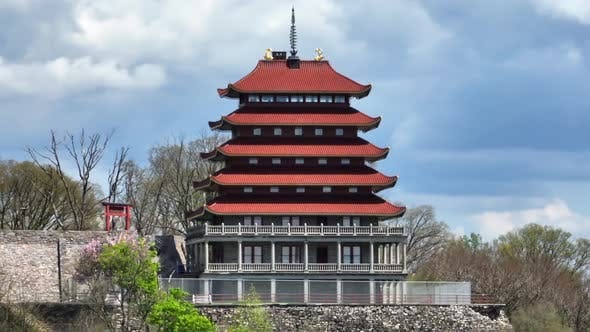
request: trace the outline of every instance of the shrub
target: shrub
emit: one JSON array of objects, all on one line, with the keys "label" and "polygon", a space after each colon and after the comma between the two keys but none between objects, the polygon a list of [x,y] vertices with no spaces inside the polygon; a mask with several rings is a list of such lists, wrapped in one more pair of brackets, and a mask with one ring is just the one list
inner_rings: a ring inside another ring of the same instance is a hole
[{"label": "shrub", "polygon": [[236,316],[234,317],[233,322],[228,331],[231,332],[271,332],[273,328],[272,324],[264,307],[262,306],[261,301],[254,288],[252,286],[241,305],[236,312]]},{"label": "shrub", "polygon": [[551,332],[572,331],[569,327],[565,326],[562,319],[553,305],[548,303],[537,303],[524,308],[519,309],[514,312],[511,317],[511,322],[515,331],[538,332]]},{"label": "shrub", "polygon": [[147,318],[147,322],[157,327],[157,331],[174,332],[211,332],[215,331],[215,327],[211,321],[206,317],[200,314],[194,306],[189,302],[183,299],[189,294],[177,288],[172,288],[167,295],[153,306]]}]

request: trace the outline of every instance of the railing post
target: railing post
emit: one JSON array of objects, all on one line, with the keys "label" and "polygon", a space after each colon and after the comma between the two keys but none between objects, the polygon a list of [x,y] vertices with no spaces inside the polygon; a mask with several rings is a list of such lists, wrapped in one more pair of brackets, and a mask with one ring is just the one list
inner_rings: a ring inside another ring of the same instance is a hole
[{"label": "railing post", "polygon": [[271,279],[270,290],[271,295],[270,298],[270,302],[272,303],[276,303],[276,279],[272,278],[274,279]]},{"label": "railing post", "polygon": [[341,270],[341,243],[339,240],[337,243],[337,272],[340,272]]},{"label": "railing post", "polygon": [[205,231],[205,235],[208,235],[208,223],[205,223],[204,227]]},{"label": "railing post", "polygon": [[340,233],[340,223],[337,223],[337,234],[339,237]]},{"label": "railing post", "polygon": [[223,236],[225,233],[224,223],[222,221],[221,226],[221,232]]},{"label": "railing post", "polygon": [[308,303],[309,301],[309,279],[304,279],[304,303]]},{"label": "railing post", "polygon": [[355,235],[356,237],[357,233],[357,226],[355,225],[353,225],[353,235]]},{"label": "railing post", "polygon": [[370,304],[374,304],[375,302],[375,282],[372,278],[370,281],[369,288],[370,297],[369,302]]},{"label": "railing post", "polygon": [[337,301],[338,304],[341,304],[342,302],[342,281],[341,279],[337,279],[336,282]]},{"label": "railing post", "polygon": [[271,271],[274,272],[275,272],[275,243],[273,240],[271,243]]},{"label": "railing post", "polygon": [[241,224],[239,221],[238,226],[238,235],[242,235]]},{"label": "railing post", "polygon": [[238,272],[242,272],[242,262],[243,258],[242,249],[242,241],[240,240],[238,240]]},{"label": "railing post", "polygon": [[274,223],[275,222],[271,223],[271,235],[273,235],[273,237],[275,232],[274,229]]},{"label": "railing post", "polygon": [[306,237],[308,232],[307,229],[307,223],[304,223],[304,234]]},{"label": "railing post", "polygon": [[406,259],[407,253],[407,246],[405,242],[403,245],[403,273],[406,273],[407,271],[406,261],[408,260]]},{"label": "railing post", "polygon": [[370,224],[369,229],[369,235],[372,236],[373,236],[373,226],[374,225]]},{"label": "railing post", "polygon": [[242,279],[238,279],[237,282],[237,297],[238,301],[242,301],[243,299],[243,281]]},{"label": "railing post", "polygon": [[254,227],[255,235],[258,235],[258,224],[256,223],[255,222]]},{"label": "railing post", "polygon": [[305,262],[304,271],[304,272],[308,272],[308,243],[306,240],[304,243],[304,253],[305,259],[304,264]]},{"label": "railing post", "polygon": [[370,273],[374,273],[374,245],[372,240],[370,243]]},{"label": "railing post", "polygon": [[204,271],[205,273],[209,272],[209,248],[208,241],[205,241],[204,244],[204,249],[205,271]]},{"label": "railing post", "polygon": [[324,235],[323,223],[320,223],[320,235],[324,236],[322,235]]},{"label": "railing post", "polygon": [[288,229],[288,234],[290,237],[291,233],[291,226],[290,221],[287,225]]}]

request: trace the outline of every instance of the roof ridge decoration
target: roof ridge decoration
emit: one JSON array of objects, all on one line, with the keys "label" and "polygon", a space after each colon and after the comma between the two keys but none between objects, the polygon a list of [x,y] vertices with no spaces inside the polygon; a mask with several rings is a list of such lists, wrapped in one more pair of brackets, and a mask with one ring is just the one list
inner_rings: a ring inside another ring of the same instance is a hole
[{"label": "roof ridge decoration", "polygon": [[295,16],[294,5],[292,8],[291,22],[290,35],[291,56],[296,56],[297,54],[296,43],[297,39],[295,23]]}]

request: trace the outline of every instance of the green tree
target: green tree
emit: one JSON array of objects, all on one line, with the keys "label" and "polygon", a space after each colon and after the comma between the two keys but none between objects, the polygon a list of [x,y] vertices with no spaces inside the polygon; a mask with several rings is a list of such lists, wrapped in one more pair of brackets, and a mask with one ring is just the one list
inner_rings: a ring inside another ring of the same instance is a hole
[{"label": "green tree", "polygon": [[185,300],[187,293],[177,288],[172,288],[167,295],[166,295],[152,307],[152,309],[147,318],[147,322],[157,327],[157,331],[168,332],[211,332],[215,331],[215,326],[208,318],[200,314],[192,304]]},{"label": "green tree", "polygon": [[[78,264],[76,268],[75,279],[80,282],[87,284],[89,289],[88,300],[96,313],[111,330],[129,331],[144,327],[147,316],[158,299],[160,294],[157,274],[159,267],[156,258],[156,253],[145,239],[137,237],[124,233],[102,245],[97,241],[92,241],[83,250]],[[113,323],[110,307],[117,305],[121,316],[118,329]]]},{"label": "green tree", "polygon": [[262,304],[260,299],[253,286],[249,291],[244,300],[240,305],[233,320],[233,324],[229,328],[228,332],[271,332],[273,328],[272,323],[265,309]]}]

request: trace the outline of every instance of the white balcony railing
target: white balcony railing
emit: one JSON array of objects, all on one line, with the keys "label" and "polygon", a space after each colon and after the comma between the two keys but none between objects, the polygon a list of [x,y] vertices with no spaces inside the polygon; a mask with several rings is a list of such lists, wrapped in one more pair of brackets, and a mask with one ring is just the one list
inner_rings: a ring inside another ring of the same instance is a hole
[{"label": "white balcony railing", "polygon": [[312,272],[336,272],[338,267],[338,263],[309,263],[308,266],[308,270]]},{"label": "white balcony railing", "polygon": [[401,273],[403,270],[403,265],[401,264],[374,264],[374,268],[373,266],[375,272],[397,272]]},{"label": "white balcony railing", "polygon": [[202,232],[206,235],[240,235],[244,234],[249,235],[278,235],[282,236],[301,235],[324,236],[379,236],[404,235],[404,228],[397,226],[346,226],[334,225],[326,226],[322,224],[318,226],[309,226],[305,224],[301,226],[282,225],[278,226],[273,224],[269,225],[224,225],[223,223],[220,225],[210,225],[206,224],[195,229]]},{"label": "white balcony railing", "polygon": [[275,266],[275,270],[278,272],[299,272],[304,271],[304,264],[302,263],[276,263]]},{"label": "white balcony railing", "polygon": [[267,272],[271,271],[271,263],[243,263],[242,266],[242,270],[245,272]]},{"label": "white balcony railing", "polygon": [[370,265],[372,264],[364,263],[359,263],[355,264],[341,264],[341,269],[342,271],[351,272],[369,272],[370,270]]},{"label": "white balcony railing", "polygon": [[208,270],[212,272],[233,272],[238,271],[238,263],[209,263],[208,266]]},{"label": "white balcony railing", "polygon": [[[403,264],[373,264],[373,268],[371,270],[371,264],[367,263],[346,264],[344,263],[340,265],[340,271],[345,272],[371,272],[380,273],[389,272],[401,273],[403,270]],[[239,272],[239,263],[209,263],[208,268],[209,272]],[[242,272],[272,272],[272,263],[242,263]],[[308,263],[308,272],[338,272],[338,263]],[[305,271],[305,263],[275,263],[275,272],[301,272]]]}]

